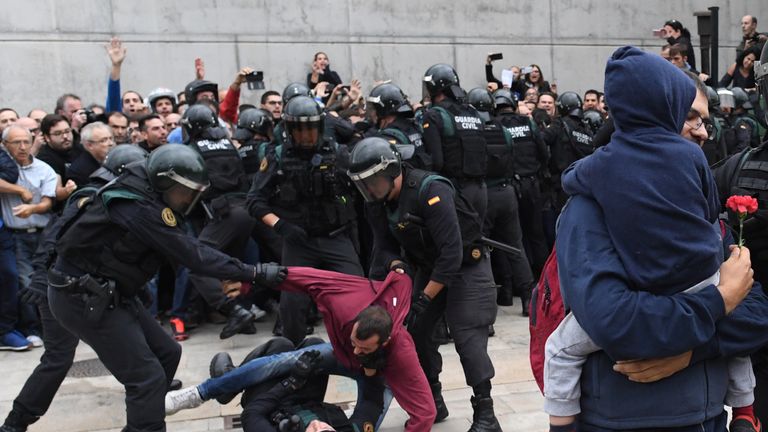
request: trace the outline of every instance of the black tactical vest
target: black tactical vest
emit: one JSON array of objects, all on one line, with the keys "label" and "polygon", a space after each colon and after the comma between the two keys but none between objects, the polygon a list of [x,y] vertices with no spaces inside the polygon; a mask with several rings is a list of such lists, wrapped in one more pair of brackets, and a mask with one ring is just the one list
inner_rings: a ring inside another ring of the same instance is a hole
[{"label": "black tactical vest", "polygon": [[204,159],[211,185],[204,195],[204,199],[210,199],[230,192],[244,192],[247,185],[243,163],[237,150],[232,143],[226,136],[226,132],[221,128],[215,128],[206,131],[207,136],[191,142],[189,145],[200,153]]},{"label": "black tactical vest", "polygon": [[484,124],[484,135],[486,143],[487,155],[487,169],[486,178],[490,180],[510,179],[513,175],[513,150],[511,140],[504,127],[499,122],[491,121]]},{"label": "black tactical vest", "polygon": [[301,211],[301,220],[291,221],[301,226],[312,235],[325,235],[343,226],[356,219],[352,190],[347,176],[338,167],[337,147],[334,143],[326,146],[309,158],[303,157],[297,152],[290,150],[285,150],[283,146],[279,146],[274,150],[279,166],[277,173],[277,192],[271,201],[274,206]]},{"label": "black tactical vest", "polygon": [[513,172],[523,177],[529,177],[535,175],[540,172],[542,163],[537,144],[534,137],[535,129],[535,123],[528,117],[511,113],[505,113],[498,116],[497,119],[507,130],[512,141],[513,153]]},{"label": "black tactical vest", "polygon": [[242,145],[237,149],[240,156],[245,173],[250,176],[258,172],[261,165],[261,159],[263,158],[263,154],[261,154],[260,147],[266,141],[250,140],[247,143]]},{"label": "black tactical vest", "polygon": [[574,162],[593,153],[595,151],[592,140],[592,133],[580,123],[566,117],[556,119],[552,127],[559,127],[560,131],[557,143],[552,150],[552,158],[557,170],[557,175],[561,173]]},{"label": "black tactical vest", "polygon": [[443,123],[443,129],[441,133],[443,156],[443,168],[441,173],[453,179],[474,178],[482,178],[486,175],[487,162],[486,146],[483,133],[483,121],[475,109],[468,106],[449,102],[438,104],[432,108],[440,113]]},{"label": "black tactical vest", "polygon": [[60,259],[86,273],[114,281],[119,292],[124,296],[133,296],[155,275],[164,261],[162,256],[144,244],[142,239],[112,223],[109,216],[109,206],[112,199],[151,200],[160,199],[151,191],[144,166],[139,164],[127,168],[125,173],[117,180],[101,190],[94,201],[85,207],[68,225],[63,228],[56,246],[56,251]]},{"label": "black tactical vest", "polygon": [[377,134],[388,141],[395,146],[400,155],[402,160],[409,163],[413,167],[421,169],[429,169],[431,166],[431,156],[427,153],[423,143],[421,131],[412,120],[399,119],[384,128],[379,130]]}]

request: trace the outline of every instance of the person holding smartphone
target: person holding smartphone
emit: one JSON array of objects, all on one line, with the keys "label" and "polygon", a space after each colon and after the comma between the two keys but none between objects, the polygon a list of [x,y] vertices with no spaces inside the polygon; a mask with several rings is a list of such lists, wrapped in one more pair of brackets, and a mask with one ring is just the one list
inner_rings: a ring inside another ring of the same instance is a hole
[{"label": "person holding smartphone", "polygon": [[310,89],[314,89],[317,84],[324,82],[328,82],[328,87],[332,89],[336,87],[337,85],[342,84],[342,80],[336,72],[331,70],[327,54],[323,52],[317,52],[314,56],[312,66],[312,71],[307,76],[307,85]]}]

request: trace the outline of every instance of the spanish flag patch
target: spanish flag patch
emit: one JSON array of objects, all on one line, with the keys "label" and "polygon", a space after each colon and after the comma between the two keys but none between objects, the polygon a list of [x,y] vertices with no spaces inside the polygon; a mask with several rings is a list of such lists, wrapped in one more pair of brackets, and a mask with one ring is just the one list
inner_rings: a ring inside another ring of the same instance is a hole
[{"label": "spanish flag patch", "polygon": [[428,205],[431,206],[436,204],[440,202],[440,197],[438,196],[434,196],[428,200]]},{"label": "spanish flag patch", "polygon": [[423,129],[429,128],[429,123],[424,123],[422,126]]}]

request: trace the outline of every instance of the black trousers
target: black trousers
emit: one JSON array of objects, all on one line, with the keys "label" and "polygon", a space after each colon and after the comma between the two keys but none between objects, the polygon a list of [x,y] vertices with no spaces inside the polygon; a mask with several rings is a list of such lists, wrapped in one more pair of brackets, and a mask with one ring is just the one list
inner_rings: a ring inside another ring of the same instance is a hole
[{"label": "black trousers", "polygon": [[[247,244],[249,235],[252,231],[256,222],[249,214],[243,205],[236,200],[229,206],[227,214],[215,214],[216,219],[208,222],[203,228],[198,237],[201,242],[231,256],[242,258]],[[195,296],[200,295],[210,307],[220,310],[227,303],[228,299],[221,289],[220,280],[195,273],[194,269],[190,269],[189,283],[192,288],[192,296],[190,303],[194,302]],[[229,311],[222,311],[227,315]]]},{"label": "black trousers", "polygon": [[528,255],[528,259],[533,271],[534,280],[537,280],[541,272],[549,254],[549,250],[544,231],[542,211],[543,201],[540,183],[536,177],[525,177],[520,179],[517,186],[520,197],[518,201],[519,207],[519,219],[522,232],[523,244]]},{"label": "black trousers", "polygon": [[67,293],[49,287],[48,293],[51,312],[64,328],[92,347],[105,366],[125,388],[126,396],[127,432],[149,432],[166,431],[164,399],[169,385],[175,374],[181,355],[181,347],[155,321],[135,297],[126,299],[113,309],[106,311],[96,325],[88,324],[83,317],[85,305],[81,295]]},{"label": "black trousers", "polygon": [[488,202],[487,193],[487,188],[484,180],[480,179],[453,179],[452,182],[460,194],[465,197],[479,215],[481,220],[484,220],[486,214]]},{"label": "black trousers", "polygon": [[[475,386],[491,379],[495,373],[493,365],[487,352],[488,326],[496,321],[496,290],[491,271],[490,261],[487,256],[478,263],[462,267],[456,281],[448,285],[435,297],[416,323],[409,330],[413,338],[421,365],[430,384],[438,384],[442,366],[442,358],[438,350],[439,345],[432,338],[434,328],[441,315],[445,312],[448,325],[454,340],[455,348],[459,355],[467,385]],[[423,290],[429,280],[431,268],[417,269],[414,291]]]},{"label": "black trousers", "polygon": [[79,339],[59,324],[52,314],[48,303],[39,306],[40,316],[43,329],[44,351],[39,364],[28,378],[20,393],[13,402],[13,409],[16,418],[21,420],[26,424],[31,424],[46,413],[54,397],[72,365]]},{"label": "black trousers", "polygon": [[[519,221],[517,192],[511,184],[500,184],[495,186],[488,187],[488,206],[484,229],[487,236],[492,239],[513,246],[523,251],[522,234]],[[494,250],[491,255],[493,271],[495,281],[506,290],[512,290],[522,297],[527,298],[530,294],[534,281],[529,262],[524,252],[520,254],[515,254]]]},{"label": "black trousers", "polygon": [[[353,275],[363,276],[363,271],[349,230],[334,237],[311,237],[302,243],[285,241],[283,245],[282,266],[303,266]],[[282,291],[280,299],[280,317],[283,328],[283,335],[295,344],[300,343],[306,335],[306,319],[311,303],[311,298],[307,294]]]}]

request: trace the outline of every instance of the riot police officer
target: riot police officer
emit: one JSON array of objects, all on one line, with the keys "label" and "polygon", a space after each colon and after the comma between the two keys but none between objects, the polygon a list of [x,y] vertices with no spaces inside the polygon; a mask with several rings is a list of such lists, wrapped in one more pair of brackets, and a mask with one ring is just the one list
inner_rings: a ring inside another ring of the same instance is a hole
[{"label": "riot police officer", "polygon": [[251,179],[258,171],[261,160],[265,156],[267,147],[272,140],[274,125],[271,114],[261,109],[255,108],[248,108],[240,113],[235,131],[231,139],[238,141],[240,145],[238,149],[246,175]]},{"label": "riot police officer", "polygon": [[285,271],[274,265],[246,265],[188,236],[179,226],[179,219],[189,212],[209,186],[205,164],[200,154],[185,146],[169,145],[159,148],[143,163],[129,165],[121,177],[98,192],[93,202],[84,206],[62,232],[56,246],[57,258],[49,273],[49,303],[53,314],[62,326],[92,347],[102,362],[126,388],[127,431],[164,431],[164,397],[180,358],[181,348],[154,320],[135,296],[155,273],[165,258],[214,277],[233,280],[256,280],[261,283],[276,283],[285,278]]},{"label": "riot police officer", "polygon": [[486,187],[484,182],[487,160],[486,147],[482,131],[484,123],[477,111],[465,103],[466,92],[460,87],[459,78],[454,68],[446,64],[435,64],[426,71],[423,79],[425,89],[432,103],[423,118],[423,138],[427,151],[431,156],[434,171],[448,178],[462,195],[467,197],[481,217],[485,216],[487,201]]},{"label": "riot police officer", "polygon": [[[487,118],[484,127],[484,135],[488,154],[486,181],[488,197],[488,206],[484,224],[484,231],[487,237],[523,250],[521,230],[519,220],[518,194],[512,182],[514,175],[513,166],[514,152],[512,136],[508,129],[495,118],[491,118],[495,109],[494,97],[484,88],[474,88],[468,94],[468,103],[477,109],[481,116]],[[522,302],[523,315],[528,316],[528,304],[534,280],[528,260],[524,253],[516,254],[495,250],[491,254],[494,279],[500,286],[497,297],[497,304],[504,306],[512,306],[514,293],[518,292]]]},{"label": "riot police officer", "polygon": [[464,371],[466,382],[475,390],[471,401],[474,411],[471,432],[501,430],[493,411],[493,401],[490,395],[494,367],[487,353],[488,327],[494,322],[496,314],[496,294],[487,250],[472,244],[465,248],[463,243],[481,235],[482,221],[465,198],[458,194],[449,180],[444,177],[403,164],[390,144],[382,138],[372,137],[357,143],[350,156],[349,175],[367,203],[366,208],[377,246],[374,262],[383,264],[382,273],[406,264],[413,269],[415,300],[411,307],[408,328],[413,337],[421,365],[431,386],[437,409],[436,423],[449,416],[441,394],[439,377],[442,367],[442,359],[432,335],[437,318],[445,312]]},{"label": "riot police officer", "polygon": [[[238,151],[227,137],[226,129],[219,126],[213,111],[204,104],[194,104],[186,110],[181,121],[183,139],[188,146],[196,151],[202,156],[211,182],[210,186],[202,196],[201,203],[202,212],[198,212],[198,224],[202,226],[198,236],[199,241],[211,247],[237,257],[243,257],[248,237],[241,234],[251,232],[256,222],[245,209],[245,192],[248,188],[247,180]],[[220,334],[220,338],[226,339],[242,331],[253,333],[253,315],[234,299],[230,299],[222,292],[219,280],[199,274],[193,267],[189,276],[189,283],[196,293],[203,297],[207,303],[227,317],[227,322]]]},{"label": "riot police officer", "polygon": [[91,174],[89,184],[80,186],[69,198],[61,216],[52,220],[41,234],[40,242],[31,262],[33,269],[30,285],[21,290],[19,294],[20,301],[38,306],[43,328],[44,353],[41,357],[39,366],[35,368],[13,403],[13,407],[5,422],[0,428],[1,432],[22,432],[27,430],[27,426],[35,422],[46,412],[73,362],[79,339],[60,325],[51,313],[47,296],[47,270],[55,255],[54,249],[57,237],[64,223],[76,215],[81,207],[95,195],[98,190],[122,172],[127,164],[137,161],[143,161],[149,155],[142,148],[132,145],[118,145],[109,152],[102,167]]},{"label": "riot police officer", "polygon": [[541,183],[548,180],[549,176],[548,166],[549,154],[546,144],[542,140],[536,123],[528,116],[516,114],[517,100],[508,89],[499,89],[494,94],[494,100],[496,107],[496,118],[507,130],[512,138],[513,154],[512,162],[514,175],[513,180],[518,194],[520,227],[523,233],[523,242],[534,277],[540,274],[548,255],[548,250],[542,224],[542,211],[543,203]]},{"label": "riot police officer", "polygon": [[711,130],[708,134],[708,139],[701,145],[709,164],[712,165],[741,150],[737,148],[735,140],[735,132],[730,123],[720,110],[720,99],[718,93],[714,88],[707,86],[708,107],[710,116],[707,125]]},{"label": "riot police officer", "polygon": [[375,135],[386,139],[397,148],[403,161],[408,163],[415,167],[423,169],[431,169],[431,158],[423,145],[421,129],[413,120],[413,111],[407,98],[398,86],[387,82],[375,86],[366,100],[368,107],[366,111],[372,124],[375,125]]},{"label": "riot police officer", "polygon": [[188,105],[191,106],[199,102],[203,99],[207,99],[215,102],[217,106],[219,102],[218,87],[215,83],[205,80],[194,80],[185,86],[185,100]]},{"label": "riot police officer", "polygon": [[[288,102],[294,97],[299,96],[303,96],[312,97],[311,91],[304,83],[298,82],[293,82],[285,87],[282,94],[283,107],[287,106]],[[283,122],[281,121],[274,126],[274,146],[282,145],[285,141],[285,130]]]},{"label": "riot police officer", "polygon": [[[285,107],[282,122],[285,126],[285,142],[269,151],[263,160],[248,195],[248,209],[251,214],[283,237],[282,264],[288,266],[307,266],[354,275],[363,275],[354,241],[354,223],[356,216],[353,191],[342,168],[348,158],[347,149],[324,136],[325,114],[319,104],[309,96],[293,96]],[[296,343],[302,341],[307,331],[306,319],[311,300],[304,294],[283,291],[280,302],[280,318],[283,327],[282,335]]]},{"label": "riot police officer", "polygon": [[756,117],[749,112],[754,108],[748,95],[742,88],[734,87],[731,90],[734,96],[734,111],[731,119],[738,141],[747,143],[750,147],[754,148],[760,145],[760,132],[759,123]]}]

